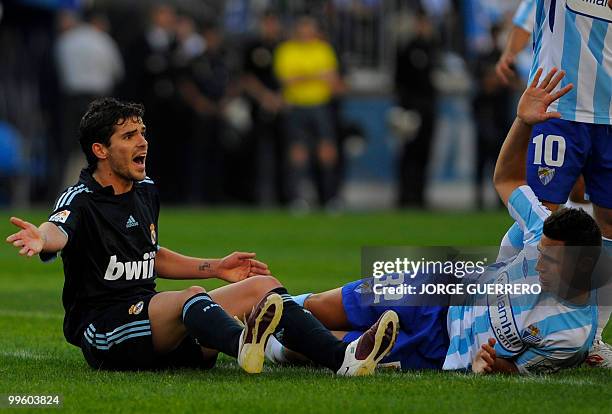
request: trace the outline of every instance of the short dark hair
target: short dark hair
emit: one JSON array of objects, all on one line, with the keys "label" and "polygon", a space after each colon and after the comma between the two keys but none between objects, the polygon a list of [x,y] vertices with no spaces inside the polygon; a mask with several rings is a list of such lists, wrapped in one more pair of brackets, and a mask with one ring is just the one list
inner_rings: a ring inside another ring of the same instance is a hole
[{"label": "short dark hair", "polygon": [[545,236],[551,239],[564,242],[566,246],[570,246],[583,247],[587,246],[592,247],[600,247],[602,243],[602,236],[601,231],[593,218],[582,209],[564,208],[553,213],[544,221],[543,232]]},{"label": "short dark hair", "polygon": [[114,132],[115,126],[123,124],[127,119],[138,118],[143,118],[144,114],[144,106],[140,104],[129,102],[123,102],[113,98],[102,98],[94,100],[90,103],[86,112],[80,121],[79,132],[79,141],[90,168],[96,168],[98,160],[92,150],[93,143],[100,143],[106,146],[110,146],[110,138]]},{"label": "short dark hair", "polygon": [[[577,260],[572,279],[570,283],[579,290],[588,290],[594,287],[600,286],[601,281],[607,277],[599,271],[596,271],[602,248],[602,236],[601,231],[594,219],[582,209],[564,208],[553,213],[544,222],[543,232],[546,237],[557,241],[561,241],[573,251],[573,255]],[[579,266],[580,262],[587,266]]]}]

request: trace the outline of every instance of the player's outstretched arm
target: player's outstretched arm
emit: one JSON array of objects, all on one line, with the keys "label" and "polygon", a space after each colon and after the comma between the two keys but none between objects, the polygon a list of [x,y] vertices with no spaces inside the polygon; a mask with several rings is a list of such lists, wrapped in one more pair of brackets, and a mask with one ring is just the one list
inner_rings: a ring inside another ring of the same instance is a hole
[{"label": "player's outstretched arm", "polygon": [[526,46],[532,34],[519,26],[514,25],[509,36],[508,42],[502,55],[496,65],[496,74],[505,85],[510,85],[511,81],[516,80],[516,75],[514,67],[516,57]]},{"label": "player's outstretched arm", "polygon": [[208,259],[191,257],[183,255],[163,247],[159,249],[155,258],[155,269],[158,275],[163,278],[174,279],[197,279],[218,278],[233,283],[255,275],[270,275],[269,267],[266,264],[255,259],[256,253],[235,252],[221,259]]},{"label": "player's outstretched arm", "polygon": [[19,249],[19,254],[31,257],[44,251],[52,253],[62,250],[66,244],[68,240],[67,236],[54,224],[49,222],[45,222],[38,227],[17,217],[11,217],[10,222],[21,230],[7,237],[6,241]]},{"label": "player's outstretched arm", "polygon": [[496,340],[490,337],[487,344],[483,344],[472,362],[472,371],[477,374],[499,373],[514,374],[520,372],[513,362],[502,358],[498,358],[494,348]]},{"label": "player's outstretched arm", "polygon": [[538,70],[532,82],[522,95],[517,108],[517,116],[504,142],[496,163],[494,178],[494,185],[502,201],[507,205],[509,197],[516,188],[526,184],[526,159],[528,143],[534,125],[554,118],[561,118],[560,112],[546,112],[549,106],[572,89],[574,85],[570,84],[554,93],[553,91],[566,73],[553,68],[540,83],[539,81],[542,73],[542,69]]}]

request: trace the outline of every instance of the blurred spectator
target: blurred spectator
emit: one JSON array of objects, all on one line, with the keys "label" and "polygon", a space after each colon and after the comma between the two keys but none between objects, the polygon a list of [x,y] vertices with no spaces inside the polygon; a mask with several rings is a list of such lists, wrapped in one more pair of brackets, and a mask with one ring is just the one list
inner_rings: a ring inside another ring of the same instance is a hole
[{"label": "blurred spectator", "polygon": [[230,90],[230,70],[226,61],[225,51],[223,47],[223,34],[217,26],[212,24],[206,26],[203,31],[206,48],[202,54],[193,60],[188,76],[182,78],[180,86],[183,97],[194,113],[194,120],[192,125],[191,150],[187,155],[192,171],[191,176],[191,200],[197,202],[218,203],[223,201],[226,193],[224,189],[224,132],[224,122],[223,113]]},{"label": "blurred spectator", "polygon": [[175,162],[185,158],[187,150],[184,145],[176,145],[176,137],[188,137],[190,129],[184,109],[180,104],[177,86],[178,71],[177,62],[177,16],[174,8],[167,4],[157,4],[150,10],[148,27],[135,40],[125,53],[127,77],[122,89],[123,95],[130,100],[144,103],[146,110],[145,119],[149,144],[147,173],[154,179],[158,187],[161,199],[166,202],[183,202],[183,192],[187,186],[185,182],[185,173],[175,166]]},{"label": "blurred spectator", "polygon": [[499,34],[500,28],[494,24],[491,29],[491,34],[493,41],[491,50],[477,57],[474,76],[478,83],[477,92],[472,103],[474,119],[477,135],[476,140],[477,144],[476,173],[477,207],[481,210],[485,205],[485,200],[483,184],[491,179],[496,159],[506,134],[512,123],[510,116],[512,106],[512,91],[496,73],[496,64],[502,53],[496,40]]},{"label": "blurred spectator", "polygon": [[177,44],[178,42],[177,58],[179,61],[179,65],[185,65],[189,64],[191,60],[199,56],[204,52],[206,45],[204,38],[197,30],[194,20],[190,16],[184,15],[180,15],[177,19],[176,28]]},{"label": "blurred spectator", "polygon": [[381,0],[332,0],[331,6],[335,12],[336,23],[329,27],[333,32],[334,44],[340,48],[343,58],[367,67],[375,67],[378,62],[378,58],[380,54],[381,27],[380,10],[382,4]]},{"label": "blurred spectator", "polygon": [[336,56],[331,46],[320,38],[317,22],[310,17],[301,17],[296,23],[293,38],[281,44],[276,51],[274,66],[275,72],[282,82],[284,98],[289,105],[288,132],[290,139],[289,158],[290,162],[289,183],[290,197],[295,208],[307,207],[301,193],[301,182],[307,173],[309,158],[316,158],[321,178],[317,186],[319,203],[324,206],[334,198],[334,175],[337,156],[333,124],[328,104],[332,96],[334,87],[338,81]]},{"label": "blurred spectator", "polygon": [[[349,86],[347,80],[347,67],[343,59],[338,58],[338,78],[334,85],[332,97],[329,104],[330,112],[334,131],[337,155],[337,160],[334,175],[332,193],[336,196],[334,204],[331,208],[337,208],[341,207],[342,202],[339,198],[343,188],[347,168],[348,164],[346,148],[352,146],[363,144],[364,138],[364,134],[362,129],[358,123],[347,121],[342,114],[343,103],[346,98],[349,91]],[[317,169],[317,180],[322,179],[320,172]]]},{"label": "blurred spectator", "polygon": [[280,92],[281,86],[273,68],[273,58],[275,50],[281,40],[282,32],[281,22],[276,14],[268,13],[261,17],[258,36],[247,43],[244,51],[243,86],[251,102],[253,123],[252,140],[254,150],[253,154],[257,154],[254,171],[258,172],[257,185],[253,186],[258,194],[260,200],[265,202],[266,194],[273,193],[271,198],[281,205],[285,205],[288,201],[286,181],[286,155],[287,149],[283,110],[284,102]]},{"label": "blurred spectator", "polygon": [[11,205],[17,182],[16,178],[25,173],[26,166],[23,158],[23,152],[22,145],[23,139],[15,128],[6,122],[0,120],[0,206]]},{"label": "blurred spectator", "polygon": [[399,104],[402,108],[416,112],[420,118],[420,126],[414,138],[404,144],[399,161],[399,174],[398,203],[400,207],[425,207],[424,193],[427,169],[429,160],[435,121],[437,114],[436,107],[437,95],[433,80],[433,73],[436,63],[438,51],[438,46],[435,38],[432,24],[425,13],[421,12],[417,16],[415,30],[415,37],[399,50],[396,62],[395,77],[395,84],[398,96]]},{"label": "blurred spectator", "polygon": [[124,74],[123,62],[116,43],[108,34],[108,22],[102,14],[91,13],[86,17],[86,21],[81,21],[72,11],[61,11],[58,17],[58,28],[61,33],[55,46],[56,63],[60,82],[61,100],[62,139],[58,149],[64,160],[61,173],[64,177],[64,184],[68,185],[77,177],[80,169],[85,163],[78,145],[78,130],[81,117],[90,102],[95,98],[112,94],[116,85],[122,78]]},{"label": "blurred spectator", "polygon": [[[144,101],[145,105],[160,100],[164,100],[172,96],[174,92],[174,88],[172,76],[172,57],[176,50],[176,23],[177,17],[173,7],[163,4],[157,4],[151,10],[149,16],[149,23],[144,33],[142,33],[128,49],[125,55],[127,76],[124,86],[124,93],[128,98],[138,101]],[[146,111],[152,111],[149,104]]]}]

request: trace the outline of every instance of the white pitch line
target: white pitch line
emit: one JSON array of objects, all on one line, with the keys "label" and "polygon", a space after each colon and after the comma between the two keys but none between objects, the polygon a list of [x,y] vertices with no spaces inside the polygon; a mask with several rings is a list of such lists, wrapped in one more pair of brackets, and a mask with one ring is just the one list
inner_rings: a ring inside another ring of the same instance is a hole
[{"label": "white pitch line", "polygon": [[0,309],[0,316],[17,317],[25,318],[48,319],[62,319],[64,315],[57,313],[48,312],[30,311],[18,311],[14,310]]}]

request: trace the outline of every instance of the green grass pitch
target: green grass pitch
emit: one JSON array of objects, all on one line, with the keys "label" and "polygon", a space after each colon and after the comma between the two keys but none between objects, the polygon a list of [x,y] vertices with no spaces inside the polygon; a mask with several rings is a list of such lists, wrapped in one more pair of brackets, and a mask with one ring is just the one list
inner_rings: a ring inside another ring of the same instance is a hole
[{"label": "green grass pitch", "polygon": [[[188,370],[130,373],[95,372],[88,368],[79,351],[65,342],[61,329],[62,318],[61,293],[63,278],[60,261],[45,266],[36,259],[27,260],[18,256],[14,248],[5,244],[0,251],[0,394],[40,395],[59,394],[63,396],[62,411],[79,413],[90,412],[280,412],[284,413],[351,412],[453,412],[519,413],[526,411],[569,413],[610,412],[612,405],[612,378],[610,371],[582,368],[542,377],[475,376],[455,373],[412,373],[382,372],[371,378],[336,378],[329,371],[301,368],[280,368],[267,365],[262,376],[247,376],[230,358],[222,358],[215,370],[204,372]],[[360,271],[360,247],[368,245],[496,245],[511,222],[506,214],[389,213],[351,214],[335,217],[314,215],[298,218],[275,212],[175,210],[165,209],[160,220],[160,244],[187,254],[217,258],[234,250],[255,251],[292,293],[329,289],[358,278]],[[0,225],[3,237],[13,232],[7,218],[15,212],[4,211]],[[18,212],[25,219],[37,223],[44,219],[44,211]],[[161,281],[157,286],[163,290],[184,288],[189,282]],[[202,286],[210,290],[220,284],[203,280]],[[612,329],[608,329],[605,338],[612,341]]]}]

